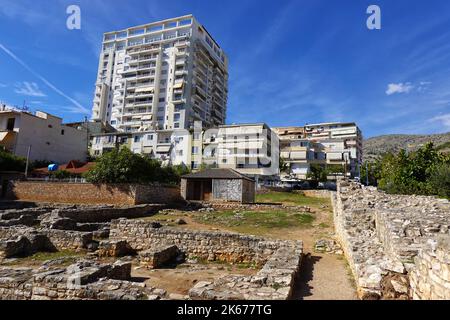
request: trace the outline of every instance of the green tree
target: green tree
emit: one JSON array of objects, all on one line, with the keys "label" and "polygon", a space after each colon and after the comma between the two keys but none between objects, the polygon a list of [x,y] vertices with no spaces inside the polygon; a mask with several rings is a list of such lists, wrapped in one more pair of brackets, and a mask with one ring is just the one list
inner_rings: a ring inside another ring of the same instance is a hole
[{"label": "green tree", "polygon": [[373,186],[377,186],[378,184],[378,180],[380,179],[381,169],[381,163],[380,159],[377,160],[372,162],[368,162],[364,163],[361,167],[361,182],[365,184],[368,180],[369,185]]},{"label": "green tree", "polygon": [[21,157],[19,157],[9,152],[4,150],[0,150],[0,171],[16,171],[23,172],[25,171],[26,163],[26,159]]},{"label": "green tree", "polygon": [[93,183],[147,183],[151,182],[178,183],[181,175],[188,172],[186,166],[174,166],[162,167],[159,161],[145,157],[141,155],[132,153],[127,147],[119,149],[115,149],[98,157],[93,168],[83,175],[87,181]]},{"label": "green tree", "polygon": [[429,181],[431,192],[443,197],[450,199],[450,163],[443,163],[433,168]]},{"label": "green tree", "polygon": [[[449,157],[437,151],[434,147],[432,143],[428,143],[417,151],[407,154],[405,150],[401,150],[397,155],[391,153],[384,155],[381,161],[381,169],[379,183],[379,187],[389,193],[410,194],[421,194],[425,195],[432,194],[439,194],[446,193],[446,190],[437,190],[435,185],[439,185],[445,188],[445,177],[441,176],[447,171],[442,166],[450,162]],[[437,183],[437,177],[441,177],[440,180],[444,179],[444,185]]]},{"label": "green tree", "polygon": [[280,173],[289,173],[290,169],[290,167],[289,163],[288,163],[284,160],[285,159],[280,157],[279,161],[279,165]]},{"label": "green tree", "polygon": [[327,180],[327,172],[326,167],[318,164],[311,164],[309,173],[307,174],[307,178],[313,181],[318,182],[326,182]]}]

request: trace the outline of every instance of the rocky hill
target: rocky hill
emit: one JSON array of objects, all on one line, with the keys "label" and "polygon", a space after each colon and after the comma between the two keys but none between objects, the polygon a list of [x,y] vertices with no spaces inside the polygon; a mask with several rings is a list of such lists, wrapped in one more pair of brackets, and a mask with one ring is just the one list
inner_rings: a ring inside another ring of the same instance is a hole
[{"label": "rocky hill", "polygon": [[370,138],[364,141],[364,156],[365,160],[373,159],[379,155],[388,152],[397,152],[402,149],[406,149],[408,151],[414,151],[416,150],[428,142],[432,141],[442,152],[450,152],[450,132],[447,133],[430,135],[406,135],[400,134],[386,135]]}]

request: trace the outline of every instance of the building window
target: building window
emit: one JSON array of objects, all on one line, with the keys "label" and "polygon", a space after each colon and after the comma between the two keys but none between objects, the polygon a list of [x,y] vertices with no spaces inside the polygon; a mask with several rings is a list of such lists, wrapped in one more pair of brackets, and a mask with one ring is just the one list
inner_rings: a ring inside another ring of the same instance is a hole
[{"label": "building window", "polygon": [[200,140],[200,133],[194,133],[194,140]]},{"label": "building window", "polygon": [[183,150],[178,150],[177,153],[178,156],[183,156]]},{"label": "building window", "polygon": [[50,124],[49,123],[48,128],[52,128],[54,127]]},{"label": "building window", "polygon": [[165,97],[161,97],[163,98],[159,98],[159,101],[160,103],[165,102]]},{"label": "building window", "polygon": [[225,163],[223,164],[227,163],[227,159],[222,159],[222,163]]},{"label": "building window", "polygon": [[198,154],[199,148],[197,147],[192,147],[192,154]]},{"label": "building window", "polygon": [[140,140],[141,137],[139,136],[135,136],[134,139],[135,144],[136,143],[140,142],[141,138]]},{"label": "building window", "polygon": [[153,139],[153,135],[148,135],[147,138],[147,140],[152,141]]},{"label": "building window", "polygon": [[61,135],[64,135],[65,134],[65,130],[63,128],[61,131]]},{"label": "building window", "polygon": [[5,130],[12,131],[13,131],[15,126],[15,118],[9,118],[7,121],[7,129]]},{"label": "building window", "polygon": [[198,163],[193,161],[192,163],[191,161],[191,168],[193,169],[197,169],[198,167]]},{"label": "building window", "polygon": [[179,121],[180,119],[180,114],[174,114],[174,121]]},{"label": "building window", "polygon": [[174,123],[174,128],[180,128],[180,124],[178,123]]}]

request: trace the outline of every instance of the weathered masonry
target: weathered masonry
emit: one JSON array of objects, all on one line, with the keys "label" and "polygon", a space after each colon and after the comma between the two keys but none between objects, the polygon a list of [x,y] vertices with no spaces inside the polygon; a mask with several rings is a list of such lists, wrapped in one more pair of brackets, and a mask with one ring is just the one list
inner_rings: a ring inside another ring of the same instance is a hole
[{"label": "weathered masonry", "polygon": [[203,171],[183,176],[181,183],[181,195],[186,200],[211,201],[232,201],[246,203],[255,203],[255,181],[231,169],[209,169]]},{"label": "weathered masonry", "polygon": [[450,299],[450,204],[448,200],[422,196],[390,195],[371,187],[365,187],[357,183],[341,181],[338,185],[337,193],[334,199],[334,216],[336,231],[356,280],[359,296],[364,299],[376,297],[386,299]]},{"label": "weathered masonry", "polygon": [[112,222],[111,227],[110,239],[114,241],[125,241],[136,251],[143,252],[157,248],[165,248],[169,246],[177,246],[186,256],[191,258],[195,257],[211,261],[222,261],[236,263],[251,263],[263,267],[255,276],[246,276],[234,275],[222,277],[213,282],[199,281],[189,292],[190,299],[217,299],[222,300],[237,299],[260,300],[264,299],[273,300],[289,299],[292,295],[294,284],[299,271],[302,259],[303,245],[302,241],[267,240],[262,238],[231,233],[182,230],[168,227],[156,228],[149,222],[142,220],[132,220],[120,219]]},{"label": "weathered masonry", "polygon": [[39,202],[81,204],[133,205],[151,203],[168,204],[183,201],[180,195],[179,188],[175,186],[157,185],[119,184],[104,184],[76,183],[42,182],[16,181],[11,181],[5,194],[6,198],[12,200]]}]

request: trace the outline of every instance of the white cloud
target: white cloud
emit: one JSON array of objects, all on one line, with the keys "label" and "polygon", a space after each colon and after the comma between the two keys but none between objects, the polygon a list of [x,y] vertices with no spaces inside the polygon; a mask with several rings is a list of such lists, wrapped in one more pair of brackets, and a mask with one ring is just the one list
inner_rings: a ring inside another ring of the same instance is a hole
[{"label": "white cloud", "polygon": [[0,43],[0,49],[2,50],[14,60],[31,73],[39,79],[48,87],[56,93],[69,101],[73,104],[72,111],[75,112],[83,112],[87,114],[89,110],[84,107],[77,101],[59,89],[44,77],[38,73],[22,60],[7,48]]},{"label": "white cloud", "polygon": [[408,82],[406,83],[394,83],[388,84],[388,87],[385,94],[390,95],[397,93],[408,93],[415,87]]},{"label": "white cloud", "polygon": [[38,97],[46,97],[46,94],[41,91],[37,83],[33,82],[26,82],[25,80],[25,82],[17,84],[15,92],[19,94],[22,94],[27,96]]},{"label": "white cloud", "polygon": [[450,113],[446,114],[445,114],[437,116],[429,120],[432,122],[441,122],[445,128],[450,129]]},{"label": "white cloud", "polygon": [[9,85],[3,84],[5,83],[0,83],[0,88],[4,88],[8,86]]}]

